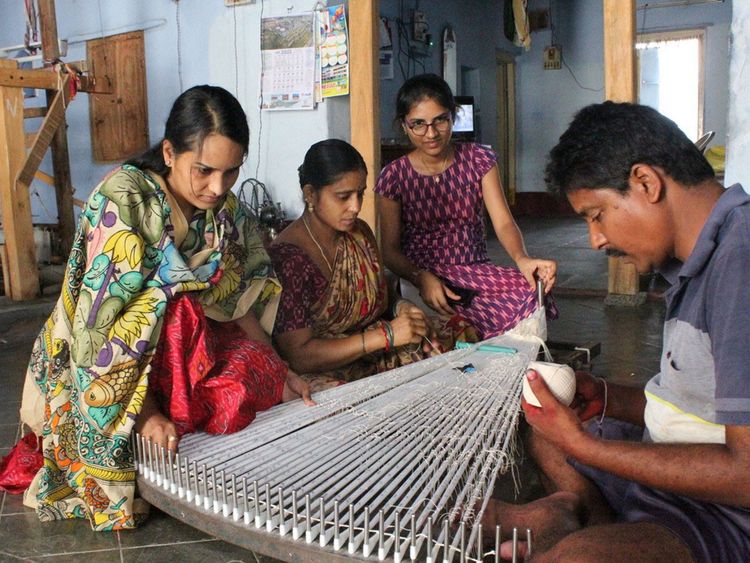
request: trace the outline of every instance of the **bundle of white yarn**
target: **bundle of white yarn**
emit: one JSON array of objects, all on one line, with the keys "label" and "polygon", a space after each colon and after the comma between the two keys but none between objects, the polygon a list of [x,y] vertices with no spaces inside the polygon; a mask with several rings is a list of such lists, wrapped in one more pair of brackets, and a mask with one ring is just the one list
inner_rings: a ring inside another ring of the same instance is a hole
[{"label": "bundle of white yarn", "polygon": [[[536,371],[543,379],[554,396],[564,405],[569,406],[572,402],[574,398],[576,389],[576,381],[575,374],[572,368],[568,365],[537,361],[533,361],[529,364],[528,369]],[[541,406],[537,398],[531,389],[526,374],[523,380],[523,396],[528,403],[535,406]]]}]

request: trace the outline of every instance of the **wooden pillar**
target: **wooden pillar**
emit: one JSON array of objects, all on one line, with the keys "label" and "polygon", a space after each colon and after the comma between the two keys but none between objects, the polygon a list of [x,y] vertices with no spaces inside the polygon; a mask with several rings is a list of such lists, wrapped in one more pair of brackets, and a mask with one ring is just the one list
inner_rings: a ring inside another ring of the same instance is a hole
[{"label": "wooden pillar", "polygon": [[[636,55],[635,51],[636,35],[636,7],[635,0],[603,0],[605,99],[619,102],[635,102],[637,97],[636,80]],[[622,258],[609,258],[608,275],[608,294],[637,295],[639,288],[638,273],[633,265],[624,263]]]},{"label": "wooden pillar", "polygon": [[380,171],[379,72],[378,54],[379,42],[377,27],[379,9],[377,0],[359,0],[349,3],[350,45],[350,125],[352,145],[362,154],[368,169],[367,190],[360,215],[377,234],[377,221],[374,202],[374,187],[376,178]]},{"label": "wooden pillar", "polygon": [[[62,251],[67,254],[72,246],[75,227],[73,208],[73,188],[71,179],[67,138],[67,124],[64,114],[61,123],[54,135],[50,145],[58,216],[59,234]],[[43,57],[44,61],[54,61],[60,57],[56,20],[55,5],[54,0],[39,0],[39,9]],[[46,97],[48,107],[57,91],[51,90],[46,90]]]},{"label": "wooden pillar", "polygon": [[[2,203],[3,230],[7,255],[7,271],[10,277],[11,298],[15,300],[32,299],[39,294],[39,279],[36,259],[29,191],[17,186],[16,178],[26,157],[24,128],[23,89],[18,87],[0,86],[0,197]],[[15,61],[0,59],[0,68],[18,68]]]},{"label": "wooden pillar", "polygon": [[56,19],[55,4],[54,0],[38,0],[40,31],[43,55],[43,60],[46,62],[56,61],[60,57]]},{"label": "wooden pillar", "polygon": [[[67,137],[67,124],[64,115],[61,124],[56,131],[50,144],[58,216],[59,234],[61,250],[65,259],[72,246],[75,228],[75,222],[73,208],[73,197],[74,189],[72,184]],[[47,100],[49,104],[54,96],[54,91],[47,91]]]}]

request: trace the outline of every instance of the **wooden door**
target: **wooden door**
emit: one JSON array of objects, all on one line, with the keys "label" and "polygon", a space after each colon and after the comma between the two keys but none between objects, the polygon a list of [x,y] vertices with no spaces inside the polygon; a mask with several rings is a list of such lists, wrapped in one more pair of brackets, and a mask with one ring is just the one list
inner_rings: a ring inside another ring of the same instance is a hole
[{"label": "wooden door", "polygon": [[120,161],[140,153],[149,147],[144,38],[143,30],[87,41],[87,55],[89,68],[98,81],[104,82],[111,93],[89,96],[90,117],[93,157],[98,162]]}]

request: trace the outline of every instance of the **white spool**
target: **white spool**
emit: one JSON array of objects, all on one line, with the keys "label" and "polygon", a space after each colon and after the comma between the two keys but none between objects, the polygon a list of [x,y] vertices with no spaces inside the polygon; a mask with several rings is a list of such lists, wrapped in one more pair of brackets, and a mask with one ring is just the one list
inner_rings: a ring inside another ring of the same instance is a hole
[{"label": "white spool", "polygon": [[[571,404],[575,396],[576,384],[575,374],[572,368],[567,365],[537,361],[534,361],[529,364],[528,369],[536,371],[543,379],[554,396],[563,404],[567,406]],[[531,389],[527,377],[524,375],[523,384],[523,396],[528,403],[535,406],[541,406],[537,398]]]}]

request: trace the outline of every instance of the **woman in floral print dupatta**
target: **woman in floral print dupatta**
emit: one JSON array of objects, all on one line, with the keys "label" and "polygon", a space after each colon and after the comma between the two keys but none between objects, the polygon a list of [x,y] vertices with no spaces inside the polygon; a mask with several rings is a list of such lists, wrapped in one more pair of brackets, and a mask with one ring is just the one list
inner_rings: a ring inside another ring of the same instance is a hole
[{"label": "woman in floral print dupatta", "polygon": [[249,137],[247,119],[238,101],[222,87],[197,86],[180,95],[169,114],[164,139],[150,150],[114,171],[94,190],[82,214],[68,263],[62,295],[35,343],[27,375],[21,418],[42,438],[43,463],[26,493],[25,502],[36,507],[40,520],[88,517],[94,530],[115,530],[135,527],[143,510],[135,497],[135,475],[130,437],[132,430],[174,451],[183,432],[230,433],[250,424],[256,412],[301,395],[310,403],[308,387],[283,363],[271,347],[268,335],[272,330],[281,289],[253,222],[231,190],[247,153]]}]

